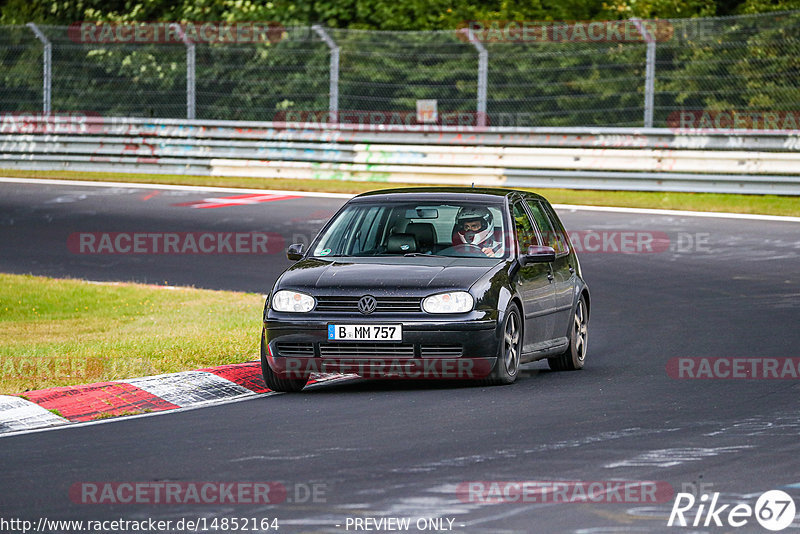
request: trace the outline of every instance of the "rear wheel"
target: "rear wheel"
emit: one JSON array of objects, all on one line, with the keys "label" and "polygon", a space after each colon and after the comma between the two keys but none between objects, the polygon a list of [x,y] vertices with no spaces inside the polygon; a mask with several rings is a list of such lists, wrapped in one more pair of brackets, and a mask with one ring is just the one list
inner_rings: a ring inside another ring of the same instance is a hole
[{"label": "rear wheel", "polygon": [[267,387],[271,390],[277,392],[298,392],[308,383],[308,376],[301,378],[295,378],[281,377],[273,371],[268,362],[267,357],[268,352],[265,334],[265,330],[262,328],[261,345],[261,364],[263,377]]},{"label": "rear wheel", "polygon": [[513,383],[516,379],[519,371],[522,342],[522,323],[518,305],[511,303],[506,311],[501,338],[499,341],[497,362],[491,376],[482,382],[491,385],[503,385]]},{"label": "rear wheel", "polygon": [[569,345],[566,351],[557,357],[549,358],[548,362],[550,369],[558,371],[571,370],[577,370],[583,368],[585,361],[588,338],[588,311],[586,305],[584,296],[582,294],[577,303],[571,327],[569,341]]}]

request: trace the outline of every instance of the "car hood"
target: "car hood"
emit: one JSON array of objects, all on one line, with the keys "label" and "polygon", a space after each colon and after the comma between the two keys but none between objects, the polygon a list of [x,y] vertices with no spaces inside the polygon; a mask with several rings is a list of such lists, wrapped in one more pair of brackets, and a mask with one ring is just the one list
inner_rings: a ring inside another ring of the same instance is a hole
[{"label": "car hood", "polygon": [[276,289],[290,288],[298,290],[307,289],[342,291],[340,290],[415,289],[429,291],[433,289],[467,289],[483,276],[496,268],[504,261],[488,258],[457,258],[436,256],[426,257],[411,257],[369,258],[339,258],[327,259],[309,258],[299,261],[285,272],[279,280]]}]

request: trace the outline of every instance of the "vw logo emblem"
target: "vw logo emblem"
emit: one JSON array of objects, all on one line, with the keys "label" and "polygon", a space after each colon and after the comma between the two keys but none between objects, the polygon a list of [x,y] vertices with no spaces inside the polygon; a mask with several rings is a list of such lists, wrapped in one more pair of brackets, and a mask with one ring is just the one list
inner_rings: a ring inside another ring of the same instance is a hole
[{"label": "vw logo emblem", "polygon": [[370,314],[375,311],[377,303],[375,298],[369,295],[365,295],[358,302],[358,307],[359,311],[363,314]]}]

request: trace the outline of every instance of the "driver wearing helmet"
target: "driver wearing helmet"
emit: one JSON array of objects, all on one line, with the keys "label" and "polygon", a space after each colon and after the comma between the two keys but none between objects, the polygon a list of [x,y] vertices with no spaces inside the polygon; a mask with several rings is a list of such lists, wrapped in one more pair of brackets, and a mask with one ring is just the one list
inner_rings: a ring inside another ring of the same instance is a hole
[{"label": "driver wearing helmet", "polygon": [[495,240],[494,233],[493,216],[487,208],[479,206],[475,207],[465,206],[460,208],[456,218],[456,232],[454,240],[456,244],[472,245],[478,247],[486,256],[493,257],[503,256],[503,242]]}]

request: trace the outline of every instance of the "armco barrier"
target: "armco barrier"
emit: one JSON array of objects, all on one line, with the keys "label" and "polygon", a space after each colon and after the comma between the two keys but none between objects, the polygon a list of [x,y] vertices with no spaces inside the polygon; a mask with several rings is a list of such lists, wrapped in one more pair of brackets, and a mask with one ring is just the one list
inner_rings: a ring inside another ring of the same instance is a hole
[{"label": "armco barrier", "polygon": [[0,114],[0,167],[9,169],[163,173],[303,179],[329,179],[433,184],[437,183],[572,188],[800,195],[800,131],[782,132],[739,131],[723,132],[676,131],[665,129],[605,128],[501,128],[388,125],[333,125],[314,123],[265,123],[222,121],[189,121],[166,119],[105,118],[79,115],[56,116]]}]

